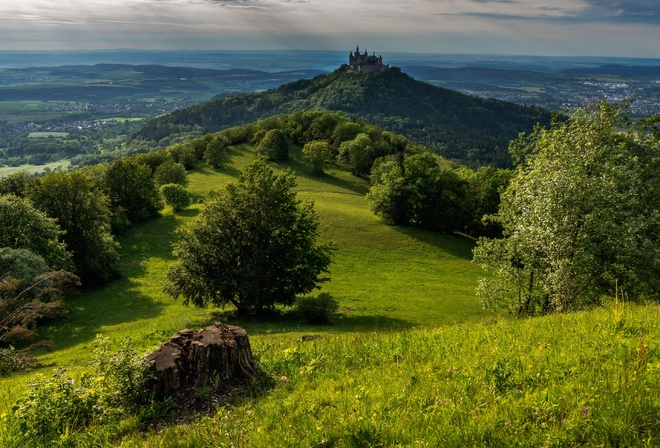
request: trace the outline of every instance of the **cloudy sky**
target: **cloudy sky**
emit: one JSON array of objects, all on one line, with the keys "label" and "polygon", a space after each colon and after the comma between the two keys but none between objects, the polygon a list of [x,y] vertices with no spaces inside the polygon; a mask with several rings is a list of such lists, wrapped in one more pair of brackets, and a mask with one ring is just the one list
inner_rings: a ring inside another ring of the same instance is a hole
[{"label": "cloudy sky", "polygon": [[310,0],[0,0],[0,50],[93,49],[127,48],[144,49],[262,49],[345,50],[358,45],[381,52],[484,53],[543,55],[574,55],[660,57],[660,0]]}]

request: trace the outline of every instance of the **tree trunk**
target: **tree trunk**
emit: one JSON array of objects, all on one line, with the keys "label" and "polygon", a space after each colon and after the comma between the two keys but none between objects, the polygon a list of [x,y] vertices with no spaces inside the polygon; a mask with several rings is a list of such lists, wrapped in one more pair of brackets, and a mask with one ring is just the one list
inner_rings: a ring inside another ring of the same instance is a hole
[{"label": "tree trunk", "polygon": [[246,331],[240,327],[225,325],[218,322],[199,331],[189,330],[182,330],[173,335],[167,343],[147,357],[155,374],[156,379],[155,390],[159,397],[169,396],[183,390],[195,389],[211,385],[227,388],[243,385],[256,379],[257,375],[252,367],[252,356],[248,337]]}]

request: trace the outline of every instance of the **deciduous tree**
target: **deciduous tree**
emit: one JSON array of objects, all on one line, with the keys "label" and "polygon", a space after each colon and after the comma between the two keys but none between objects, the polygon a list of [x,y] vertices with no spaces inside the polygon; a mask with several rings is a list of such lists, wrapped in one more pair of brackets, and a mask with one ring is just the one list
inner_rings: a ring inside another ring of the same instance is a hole
[{"label": "deciduous tree", "polygon": [[660,275],[660,256],[658,234],[660,227],[658,165],[659,131],[656,123],[631,124],[616,105],[600,104],[576,111],[567,122],[555,122],[550,129],[537,128],[533,133],[512,143],[511,150],[517,162],[516,175],[502,197],[499,219],[503,227],[503,237],[499,239],[481,239],[475,251],[475,260],[496,274],[480,282],[479,294],[485,305],[492,308],[502,306],[521,314],[535,314],[569,310],[598,303],[604,295],[613,295],[617,283],[633,298],[648,297],[657,298]]},{"label": "deciduous tree", "polygon": [[256,159],[241,175],[239,182],[211,195],[200,217],[189,226],[178,230],[179,239],[174,252],[179,260],[168,272],[166,292],[174,296],[183,296],[186,303],[202,306],[210,304],[221,306],[232,304],[242,313],[252,313],[272,308],[277,304],[291,305],[296,295],[310,292],[317,284],[329,280],[323,276],[331,262],[332,244],[318,242],[320,221],[311,201],[299,201],[293,189],[296,184],[295,176],[286,170],[276,175],[264,159]]},{"label": "deciduous tree", "polygon": [[153,176],[155,184],[159,187],[166,184],[179,184],[185,187],[188,183],[187,175],[185,167],[183,165],[172,160],[166,160],[155,169]]},{"label": "deciduous tree", "polygon": [[24,198],[19,198],[13,195],[0,196],[0,247],[7,247],[15,249],[27,249],[41,256],[52,269],[73,269],[70,253],[66,251],[66,246],[60,239],[63,233],[55,220],[42,211],[35,208],[29,200]]},{"label": "deciduous tree", "polygon": [[174,211],[177,212],[186,208],[190,205],[191,199],[190,195],[186,189],[181,184],[165,184],[160,187],[160,192],[166,205],[171,206]]},{"label": "deciduous tree", "polygon": [[118,246],[110,232],[110,214],[107,197],[96,187],[85,173],[78,171],[68,173],[54,172],[45,176],[32,188],[31,197],[35,205],[57,221],[64,232],[61,238],[73,255],[73,261],[75,265],[75,273],[86,283],[106,282],[116,275],[116,264],[119,257],[117,251]]},{"label": "deciduous tree", "polygon": [[330,160],[332,153],[331,147],[327,141],[314,140],[305,144],[302,150],[305,161],[315,174],[323,174],[325,164]]},{"label": "deciduous tree", "polygon": [[272,161],[283,161],[287,159],[289,154],[289,142],[285,134],[279,129],[275,128],[267,131],[257,146],[257,152],[261,155],[266,157]]}]

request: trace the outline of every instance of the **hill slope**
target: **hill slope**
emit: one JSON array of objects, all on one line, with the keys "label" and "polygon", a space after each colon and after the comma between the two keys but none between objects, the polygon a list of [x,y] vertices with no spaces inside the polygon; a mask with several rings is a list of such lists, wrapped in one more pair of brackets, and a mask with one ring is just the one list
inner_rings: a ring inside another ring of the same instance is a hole
[{"label": "hill slope", "polygon": [[520,133],[530,131],[537,122],[548,124],[551,118],[550,112],[537,108],[522,106],[502,101],[474,97],[414,80],[396,67],[376,73],[354,73],[339,69],[329,75],[321,75],[309,80],[299,80],[265,92],[219,98],[180,110],[150,121],[133,138],[158,141],[173,134],[192,131],[215,132],[224,128],[253,121],[268,116],[312,109],[322,109],[342,111],[407,136],[413,141],[425,145],[445,157],[473,165],[489,164],[496,166],[508,166],[510,161],[507,151],[509,141]]}]

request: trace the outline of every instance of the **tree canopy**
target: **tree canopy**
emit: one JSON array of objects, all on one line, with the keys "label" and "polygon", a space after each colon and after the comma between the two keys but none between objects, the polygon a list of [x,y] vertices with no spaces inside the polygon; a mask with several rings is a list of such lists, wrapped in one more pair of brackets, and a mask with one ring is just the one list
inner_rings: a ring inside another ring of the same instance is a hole
[{"label": "tree canopy", "polygon": [[660,223],[658,168],[659,133],[656,119],[633,124],[627,120],[618,106],[602,103],[575,112],[567,122],[555,122],[550,129],[537,128],[531,135],[521,137],[511,144],[512,153],[518,164],[515,176],[502,198],[498,218],[503,228],[503,237],[498,239],[480,239],[474,259],[496,275],[480,281],[479,295],[487,307],[507,307],[520,314],[536,314],[575,309],[599,302],[603,295],[613,296],[618,286],[631,298],[657,298],[660,275],[660,252],[658,238]]},{"label": "tree canopy", "polygon": [[62,231],[55,220],[42,211],[38,210],[28,199],[22,198],[11,195],[0,196],[0,247],[8,247],[14,249],[27,249],[42,257],[52,269],[72,269],[71,254],[66,250],[66,246],[60,239]]},{"label": "tree canopy", "polygon": [[176,231],[179,238],[174,251],[179,261],[168,271],[166,292],[176,297],[182,295],[185,301],[201,307],[211,304],[222,306],[233,304],[240,313],[249,314],[273,308],[277,304],[291,305],[297,294],[307,294],[320,283],[329,280],[321,275],[326,272],[331,262],[332,243],[318,243],[320,232],[320,221],[312,201],[299,201],[293,189],[296,184],[296,177],[287,170],[276,174],[263,158],[259,158],[243,171],[238,182],[211,194],[201,215],[190,226]]},{"label": "tree canopy", "polygon": [[76,273],[84,282],[105,282],[116,276],[116,264],[119,258],[117,251],[118,246],[110,231],[110,223],[111,215],[106,196],[97,188],[86,174],[80,171],[74,171],[70,173],[53,172],[47,175],[35,184],[30,196],[36,205],[50,216],[56,219],[64,233],[61,237],[73,255]]}]

